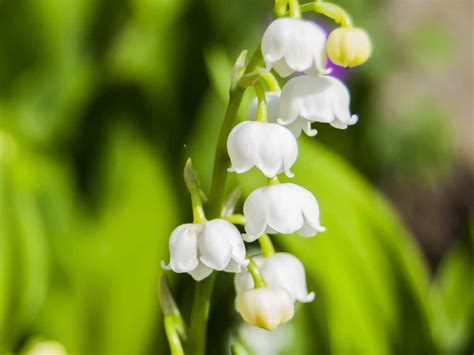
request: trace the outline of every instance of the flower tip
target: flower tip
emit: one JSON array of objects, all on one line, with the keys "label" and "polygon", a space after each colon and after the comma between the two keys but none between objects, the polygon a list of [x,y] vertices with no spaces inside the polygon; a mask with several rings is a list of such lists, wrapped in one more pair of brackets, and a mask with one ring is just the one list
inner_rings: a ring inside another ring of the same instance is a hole
[{"label": "flower tip", "polygon": [[163,260],[161,260],[161,268],[165,270],[171,270],[170,264],[165,264],[167,263]]},{"label": "flower tip", "polygon": [[315,298],[315,294],[314,292],[310,292],[305,296],[300,298],[298,301],[303,303],[307,303],[312,302]]},{"label": "flower tip", "polygon": [[292,122],[289,122],[280,118],[278,118],[277,121],[277,123],[283,126],[286,126],[290,124]]},{"label": "flower tip", "polygon": [[242,237],[244,241],[249,243],[253,242],[258,239],[258,236],[251,235],[247,233],[243,233],[245,234],[242,234]]}]

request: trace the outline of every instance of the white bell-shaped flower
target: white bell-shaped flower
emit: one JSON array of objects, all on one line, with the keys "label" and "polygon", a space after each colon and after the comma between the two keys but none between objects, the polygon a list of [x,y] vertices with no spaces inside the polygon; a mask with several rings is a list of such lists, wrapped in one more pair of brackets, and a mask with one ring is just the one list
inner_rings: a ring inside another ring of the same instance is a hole
[{"label": "white bell-shaped flower", "polygon": [[[334,128],[344,129],[358,121],[357,115],[351,115],[350,110],[350,95],[348,89],[342,82],[335,78],[328,76],[301,76],[289,80],[287,84],[283,88],[280,99],[278,124],[287,125],[295,125],[303,128],[309,122],[317,122],[330,123]],[[298,136],[301,132],[301,128],[297,134]]]},{"label": "white bell-shaped flower", "polygon": [[248,260],[245,259],[246,255],[245,246],[240,233],[236,227],[228,221],[221,219],[216,219],[197,224],[193,224],[189,223],[178,226],[171,234],[169,243],[170,253],[170,262],[168,266],[163,264],[164,268],[170,269],[178,273],[188,273],[198,282],[206,277],[214,270],[238,273],[244,267],[248,265]]},{"label": "white bell-shaped flower", "polygon": [[295,137],[285,128],[275,123],[251,121],[246,121],[239,124],[233,129],[229,135],[227,143],[227,149],[232,165],[228,170],[243,173],[255,166],[267,177],[271,178],[283,172],[289,177],[293,176],[290,170],[291,166],[295,163],[298,153],[298,146]]},{"label": "white bell-shaped flower", "polygon": [[262,187],[257,189],[250,194],[244,203],[243,210],[246,222],[245,228],[247,233],[243,235],[245,241],[251,242],[257,239],[264,233],[273,234],[277,233],[288,234],[297,233],[303,236],[308,237],[314,236],[318,232],[322,232],[326,229],[320,225],[320,218],[319,207],[317,201],[311,192],[302,187],[292,183],[284,183]]},{"label": "white bell-shaped flower", "polygon": [[245,321],[250,324],[270,331],[287,322],[294,316],[294,303],[291,297],[285,289],[280,287],[269,286],[247,290],[237,295],[235,303],[235,307]]},{"label": "white bell-shaped flower", "polygon": [[263,35],[261,48],[264,60],[268,69],[272,68],[282,77],[287,77],[294,72],[306,72],[312,74],[327,74],[329,70],[325,69],[326,61],[326,54],[325,50],[326,38],[326,34],[321,27],[310,21],[292,18],[280,18],[273,21],[268,27]]},{"label": "white bell-shaped flower", "polygon": [[[274,123],[278,123],[279,114],[280,106],[280,100],[281,90],[276,92],[266,92],[267,115],[268,121]],[[316,130],[311,128],[311,121],[305,120],[296,120],[292,123],[283,126],[289,129],[297,138],[301,133],[303,130],[307,136],[314,136],[317,134]],[[258,104],[258,100],[256,97],[252,102],[249,108],[248,112],[248,116],[252,119],[256,119],[257,115]]]},{"label": "white bell-shaped flower", "polygon": [[[280,252],[266,258],[260,255],[252,258],[257,265],[262,273],[265,280],[268,286],[277,286],[285,288],[292,298],[296,301],[306,303],[314,300],[314,292],[308,293],[306,282],[306,276],[304,267],[300,260],[291,254]],[[251,275],[246,269],[240,273],[235,275],[234,282],[236,293],[239,294],[255,287],[253,279]]]}]

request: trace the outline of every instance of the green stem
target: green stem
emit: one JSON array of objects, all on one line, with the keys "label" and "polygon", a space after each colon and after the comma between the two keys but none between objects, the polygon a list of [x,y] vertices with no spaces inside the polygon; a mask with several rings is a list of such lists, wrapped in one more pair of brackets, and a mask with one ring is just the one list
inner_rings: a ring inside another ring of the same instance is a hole
[{"label": "green stem", "polygon": [[318,1],[304,4],[299,7],[302,12],[315,12],[323,15],[332,19],[337,23],[345,27],[349,27],[352,26],[352,20],[348,13],[344,9],[337,5],[328,2]]},{"label": "green stem", "polygon": [[272,242],[270,238],[267,234],[262,234],[264,235],[260,236],[258,240],[264,257],[267,258],[275,254],[275,250]]},{"label": "green stem", "polygon": [[266,101],[265,90],[264,86],[260,80],[257,80],[253,85],[256,92],[257,97],[258,101],[257,112],[257,116],[256,121],[261,122],[268,122],[268,115]]},{"label": "green stem", "polygon": [[268,178],[267,181],[267,185],[269,186],[279,184],[280,182],[278,178],[278,176],[274,176],[273,178]]},{"label": "green stem", "polygon": [[206,354],[206,343],[207,323],[209,315],[210,305],[213,287],[217,273],[213,272],[210,276],[200,282],[197,283],[195,291],[192,310],[189,335],[189,346],[187,349],[187,354],[202,355]]},{"label": "green stem", "polygon": [[246,257],[249,261],[248,269],[251,275],[254,282],[255,288],[259,288],[266,287],[267,285],[262,273],[260,269],[255,262],[252,257]]},{"label": "green stem", "polygon": [[241,214],[235,214],[225,217],[226,220],[233,224],[244,225],[245,225],[245,217]]},{"label": "green stem", "polygon": [[203,207],[199,189],[198,187],[191,190],[190,191],[192,203],[193,217],[193,223],[197,224],[202,223],[206,221],[206,218]]},{"label": "green stem", "polygon": [[172,355],[184,355],[184,351],[180,340],[178,332],[175,325],[175,316],[171,314],[166,314],[164,317],[164,322],[165,330],[169,344]]},{"label": "green stem", "polygon": [[287,4],[288,0],[275,0],[274,12],[277,17],[282,17],[286,15],[287,9]]},{"label": "green stem", "polygon": [[[227,137],[234,125],[239,108],[246,88],[236,85],[230,93],[230,97],[223,123],[221,128],[215,153],[213,173],[209,196],[209,210],[212,218],[217,218],[220,216],[223,204],[225,191],[225,187],[227,176],[227,168],[229,164],[229,159],[227,153]],[[245,74],[251,73],[258,65],[262,61],[260,46],[259,46],[252,56],[246,69]]]},{"label": "green stem", "polygon": [[[227,145],[227,137],[235,122],[238,111],[246,88],[236,85],[230,90],[230,98],[221,128],[215,153],[213,173],[209,196],[209,211],[212,218],[220,218],[225,196],[225,187],[229,162],[226,145]],[[198,355],[204,355],[206,352],[206,343],[207,323],[209,312],[213,286],[217,274],[214,271],[209,277],[196,284],[196,288],[193,303],[189,336],[189,354]],[[250,60],[244,73],[249,73],[253,71],[262,60],[260,46],[259,46]]]},{"label": "green stem", "polygon": [[264,80],[268,87],[268,90],[272,92],[276,92],[281,91],[281,89],[277,80],[273,74],[269,71],[264,70],[259,68],[258,72],[259,76]]},{"label": "green stem", "polygon": [[299,5],[298,0],[290,0],[288,1],[289,7],[289,11],[290,17],[297,18],[301,18],[301,13]]}]

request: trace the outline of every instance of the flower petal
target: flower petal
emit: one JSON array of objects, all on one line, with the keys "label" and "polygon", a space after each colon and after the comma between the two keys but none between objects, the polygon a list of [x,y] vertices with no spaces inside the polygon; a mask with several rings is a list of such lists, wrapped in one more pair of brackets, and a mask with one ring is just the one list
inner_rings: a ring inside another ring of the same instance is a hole
[{"label": "flower petal", "polygon": [[197,267],[193,270],[188,273],[193,277],[193,279],[196,281],[200,281],[204,279],[209,276],[212,272],[212,269],[208,267],[202,263],[199,263]]},{"label": "flower petal", "polygon": [[251,123],[257,123],[246,121],[235,126],[229,135],[227,142],[227,149],[232,165],[229,171],[234,171],[238,173],[244,173],[253,167],[256,160],[257,149],[259,138],[259,131],[257,127]]},{"label": "flower petal", "polygon": [[240,238],[240,233],[234,225],[227,221],[220,219],[216,219],[204,223],[203,229],[198,239],[200,256],[200,260],[207,266],[213,269],[221,271],[227,266],[233,254],[232,239],[237,237]]},{"label": "flower petal", "polygon": [[262,235],[265,231],[267,223],[267,218],[268,214],[267,207],[264,190],[266,188],[259,188],[251,193],[248,197],[244,203],[243,210],[246,222],[245,229],[247,233],[243,235],[244,240],[248,242],[252,242]]},{"label": "flower petal", "polygon": [[303,216],[301,212],[300,202],[298,199],[298,194],[294,194],[300,187],[294,184],[284,183],[286,184],[281,184],[269,186],[265,192],[266,196],[268,212],[268,217],[267,222],[268,226],[280,233],[286,234],[290,234],[295,232],[303,226],[304,222]]},{"label": "flower petal", "polygon": [[177,227],[171,234],[169,243],[170,253],[171,254],[169,267],[174,271],[179,273],[182,272],[188,272],[196,268],[198,264],[197,253],[198,244],[197,241],[197,237],[202,227],[200,224],[184,224]]}]

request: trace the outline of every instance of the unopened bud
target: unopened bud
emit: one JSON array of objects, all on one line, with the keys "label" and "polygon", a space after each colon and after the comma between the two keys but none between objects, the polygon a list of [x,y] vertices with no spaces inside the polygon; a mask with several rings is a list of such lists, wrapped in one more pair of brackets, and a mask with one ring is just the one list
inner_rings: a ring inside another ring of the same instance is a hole
[{"label": "unopened bud", "polygon": [[370,39],[366,31],[360,28],[346,27],[340,27],[331,32],[327,40],[326,49],[327,54],[331,61],[337,65],[344,67],[354,67],[362,64],[367,61],[371,54],[372,48]]},{"label": "unopened bud", "polygon": [[286,290],[280,287],[262,287],[243,292],[237,296],[235,304],[236,309],[247,323],[270,331],[287,322],[293,317],[294,311],[294,302]]}]

